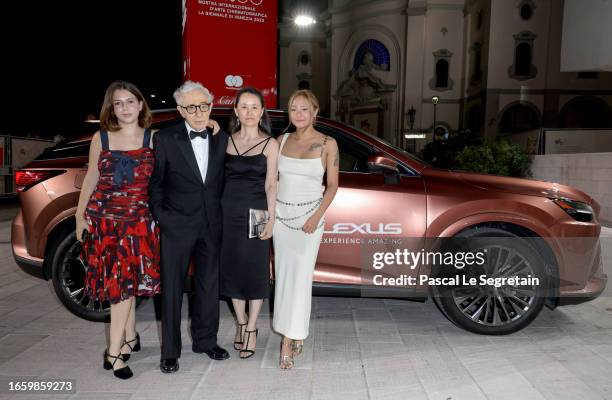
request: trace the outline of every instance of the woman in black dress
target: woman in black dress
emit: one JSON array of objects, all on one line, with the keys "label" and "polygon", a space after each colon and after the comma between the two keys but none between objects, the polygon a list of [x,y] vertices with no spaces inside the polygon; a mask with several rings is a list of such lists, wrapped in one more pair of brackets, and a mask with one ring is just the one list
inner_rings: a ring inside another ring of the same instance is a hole
[{"label": "woman in black dress", "polygon": [[[250,358],[255,352],[257,334],[256,323],[264,299],[269,297],[269,260],[270,244],[275,216],[278,144],[271,136],[270,121],[265,108],[263,95],[256,89],[248,87],[242,89],[237,93],[232,117],[233,129],[226,152],[226,176],[225,187],[222,199],[223,221],[223,235],[221,255],[221,294],[232,299],[237,321],[237,328],[234,345],[241,358]],[[270,218],[259,238],[249,239],[249,209],[268,210]],[[245,301],[249,301],[249,312],[247,317]]]}]

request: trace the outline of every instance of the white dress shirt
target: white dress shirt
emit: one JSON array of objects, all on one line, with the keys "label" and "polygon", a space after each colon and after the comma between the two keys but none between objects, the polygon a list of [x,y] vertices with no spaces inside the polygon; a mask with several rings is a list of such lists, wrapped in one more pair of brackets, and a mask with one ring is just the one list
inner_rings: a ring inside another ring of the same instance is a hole
[{"label": "white dress shirt", "polygon": [[[206,139],[200,137],[196,137],[190,140],[196,159],[201,175],[203,181],[205,182],[206,178],[208,164],[209,144],[209,134]],[[188,135],[190,131],[195,131],[185,120],[185,124]]]}]

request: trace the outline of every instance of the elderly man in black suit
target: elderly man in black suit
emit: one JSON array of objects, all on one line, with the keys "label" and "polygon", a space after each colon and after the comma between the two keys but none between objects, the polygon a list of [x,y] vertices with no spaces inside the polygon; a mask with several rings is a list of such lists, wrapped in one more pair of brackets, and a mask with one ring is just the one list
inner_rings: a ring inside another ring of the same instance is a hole
[{"label": "elderly man in black suit", "polygon": [[204,353],[214,360],[228,359],[229,353],[217,345],[217,335],[219,324],[219,257],[222,221],[220,203],[224,181],[224,161],[228,138],[228,134],[221,130],[214,133],[207,127],[211,124],[212,94],[199,82],[186,81],[174,92],[177,108],[184,120],[174,126],[161,130],[154,135],[155,168],[149,184],[150,207],[159,224],[161,232],[162,338],[161,371],[165,373],[176,372],[179,368],[178,358],[181,354],[181,334],[180,329],[183,288],[191,256],[195,260],[194,297],[191,330],[193,343],[192,350],[197,353]]}]

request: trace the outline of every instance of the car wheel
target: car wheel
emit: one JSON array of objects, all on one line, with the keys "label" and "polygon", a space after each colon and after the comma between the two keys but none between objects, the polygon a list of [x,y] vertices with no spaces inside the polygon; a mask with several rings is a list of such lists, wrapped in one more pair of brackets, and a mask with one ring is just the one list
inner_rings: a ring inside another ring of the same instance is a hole
[{"label": "car wheel", "polygon": [[[77,241],[75,232],[72,232],[64,238],[52,249],[50,254],[51,260],[51,278],[54,291],[64,306],[71,312],[79,317],[90,321],[103,322],[108,320],[110,312],[110,303],[106,301],[105,302],[95,301],[85,294],[84,288],[85,274],[85,265],[81,257],[81,243]],[[137,306],[142,302],[142,298],[136,298]]]},{"label": "car wheel", "polygon": [[[467,279],[476,278],[479,284],[471,285],[436,286],[434,291],[436,302],[445,316],[453,323],[471,332],[490,335],[505,335],[518,331],[532,322],[540,312],[545,302],[548,291],[548,278],[543,260],[529,243],[527,238],[522,238],[501,230],[487,228],[468,233],[469,252],[486,251],[486,261],[482,266],[465,268],[459,271],[458,275]],[[540,282],[521,286],[505,284],[499,286],[480,284],[479,276],[484,274],[488,277],[501,278],[517,277],[522,278],[537,278]]]}]

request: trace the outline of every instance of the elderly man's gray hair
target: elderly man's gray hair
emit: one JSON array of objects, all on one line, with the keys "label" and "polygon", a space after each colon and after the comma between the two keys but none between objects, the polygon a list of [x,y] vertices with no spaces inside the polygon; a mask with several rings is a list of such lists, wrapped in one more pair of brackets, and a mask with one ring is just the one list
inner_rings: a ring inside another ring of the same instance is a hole
[{"label": "elderly man's gray hair", "polygon": [[188,80],[186,81],[179,87],[174,91],[173,96],[177,105],[182,105],[182,96],[186,93],[195,90],[199,90],[208,98],[208,102],[211,103],[213,102],[213,97],[209,90],[203,86],[200,82],[196,82]]}]

